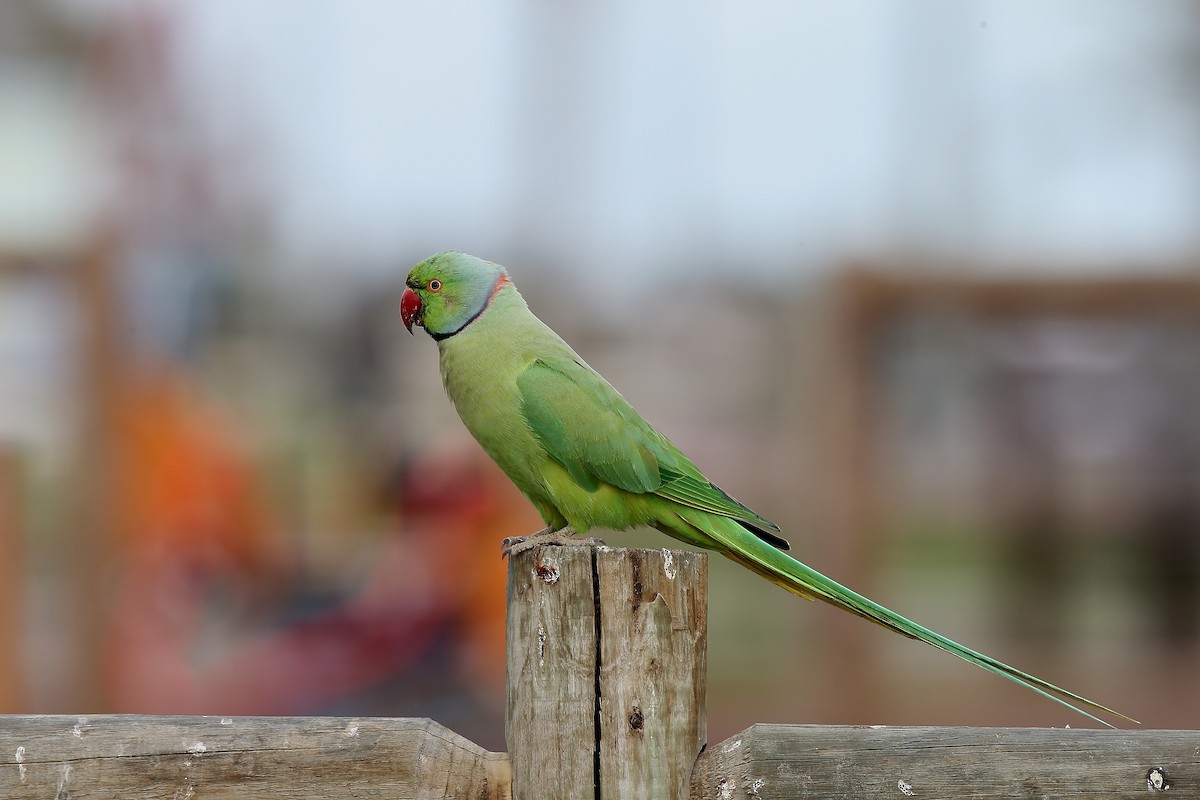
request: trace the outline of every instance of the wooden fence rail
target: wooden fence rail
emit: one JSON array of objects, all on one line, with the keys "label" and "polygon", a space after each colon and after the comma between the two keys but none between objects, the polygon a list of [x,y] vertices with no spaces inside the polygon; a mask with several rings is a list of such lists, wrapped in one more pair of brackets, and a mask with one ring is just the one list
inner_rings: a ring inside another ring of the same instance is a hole
[{"label": "wooden fence rail", "polygon": [[209,798],[256,800],[270,798],[465,798],[489,800],[509,797],[510,772],[508,755],[490,753],[428,719],[300,717],[169,717],[132,715],[62,716],[0,716],[0,797],[6,800],[86,798],[187,800]]},{"label": "wooden fence rail", "polygon": [[1200,731],[1125,731],[1080,729],[773,725],[758,724],[706,750],[697,763],[692,783],[692,798],[819,798],[823,800],[861,800],[867,798],[982,800],[1026,798],[1032,800],[1085,798],[1098,800],[1145,799],[1149,793],[1170,792],[1165,797],[1200,797]]},{"label": "wooden fence rail", "polygon": [[168,800],[215,798],[314,800],[345,797],[587,800],[712,798],[716,800],[932,798],[1139,798],[1163,792],[1180,797],[1200,797],[1200,731],[1104,731],[1077,729],[905,728],[784,725],[757,725],[705,750],[706,556],[688,551],[552,548],[523,552],[509,564],[508,685],[506,732],[509,753],[490,753],[430,720],[389,718],[77,716],[0,715],[0,798],[161,798]]}]

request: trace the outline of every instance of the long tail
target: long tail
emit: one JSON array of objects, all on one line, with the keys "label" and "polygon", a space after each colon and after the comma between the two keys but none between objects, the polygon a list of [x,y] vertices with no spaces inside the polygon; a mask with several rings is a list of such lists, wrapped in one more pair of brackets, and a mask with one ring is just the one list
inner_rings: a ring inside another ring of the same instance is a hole
[{"label": "long tail", "polygon": [[1032,690],[1105,726],[1116,727],[1087,710],[1110,714],[1135,723],[1130,717],[967,647],[912,621],[849,589],[764,542],[732,520],[687,511],[678,515],[710,536],[718,543],[717,549],[730,558],[789,591],[809,599],[820,600],[855,614],[900,634],[926,643]]}]

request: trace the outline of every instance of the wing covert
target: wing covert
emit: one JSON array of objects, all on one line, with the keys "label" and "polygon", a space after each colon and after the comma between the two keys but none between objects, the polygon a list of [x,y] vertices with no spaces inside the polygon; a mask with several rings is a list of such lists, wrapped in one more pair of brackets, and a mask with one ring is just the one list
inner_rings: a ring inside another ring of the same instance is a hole
[{"label": "wing covert", "polygon": [[569,357],[543,357],[531,364],[517,379],[524,415],[531,429],[554,460],[564,466],[576,481],[586,488],[594,490],[600,481],[634,493],[652,492],[661,484],[660,459],[668,454],[663,446],[665,442],[606,381],[588,367]]},{"label": "wing covert", "polygon": [[564,467],[579,485],[594,491],[602,481],[632,493],[652,493],[685,506],[738,520],[772,543],[786,548],[787,542],[770,533],[780,529],[714,485],[665,437],[645,421],[615,389],[589,367],[574,358],[559,356],[537,358],[517,379],[525,419],[550,456]]}]

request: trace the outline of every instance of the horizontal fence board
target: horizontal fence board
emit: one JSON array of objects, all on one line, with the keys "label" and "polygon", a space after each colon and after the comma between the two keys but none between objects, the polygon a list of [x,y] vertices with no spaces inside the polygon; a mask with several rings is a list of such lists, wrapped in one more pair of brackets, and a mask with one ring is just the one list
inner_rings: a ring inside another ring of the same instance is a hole
[{"label": "horizontal fence board", "polygon": [[164,799],[215,798],[308,800],[363,797],[397,800],[434,798],[509,799],[511,778],[507,754],[490,753],[429,719],[302,717],[188,717],[121,715],[72,716],[0,715],[0,798],[11,800],[62,798]]},{"label": "horizontal fence board", "polygon": [[693,776],[692,798],[775,800],[809,798],[824,800],[862,800],[869,798],[972,800],[1079,798],[1114,800],[1157,795],[1200,798],[1200,731],[995,728],[821,726],[759,724],[702,752]]}]

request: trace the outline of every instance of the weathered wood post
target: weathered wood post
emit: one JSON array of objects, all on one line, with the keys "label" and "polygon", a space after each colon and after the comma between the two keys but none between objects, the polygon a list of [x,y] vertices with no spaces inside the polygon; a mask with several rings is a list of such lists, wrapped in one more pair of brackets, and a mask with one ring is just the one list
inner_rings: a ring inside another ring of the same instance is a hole
[{"label": "weathered wood post", "polygon": [[707,556],[689,551],[539,546],[510,559],[508,586],[506,737],[512,764],[514,800],[622,798],[687,799],[691,772],[705,739]]}]

